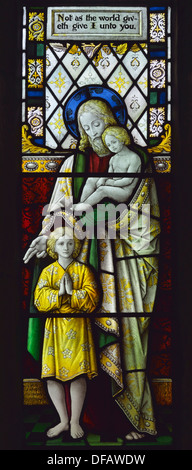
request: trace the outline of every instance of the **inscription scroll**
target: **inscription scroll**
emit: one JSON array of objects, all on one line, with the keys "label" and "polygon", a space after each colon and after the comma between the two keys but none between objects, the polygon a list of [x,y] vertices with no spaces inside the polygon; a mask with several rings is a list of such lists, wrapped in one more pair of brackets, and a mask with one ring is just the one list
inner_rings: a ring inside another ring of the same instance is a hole
[{"label": "inscription scroll", "polygon": [[77,37],[77,33],[79,39],[91,39],[100,40],[103,36],[107,39],[120,39],[127,40],[134,39],[145,40],[147,34],[146,7],[133,7],[125,8],[121,7],[117,8],[106,8],[92,7],[91,9],[87,7],[75,7],[56,8],[50,7],[48,10],[48,22],[47,35],[48,39],[64,38],[73,39]]}]

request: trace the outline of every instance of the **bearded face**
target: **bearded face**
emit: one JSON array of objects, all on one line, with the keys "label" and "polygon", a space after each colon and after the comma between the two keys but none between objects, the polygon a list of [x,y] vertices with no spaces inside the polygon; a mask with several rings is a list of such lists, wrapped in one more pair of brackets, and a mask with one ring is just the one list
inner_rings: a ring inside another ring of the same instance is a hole
[{"label": "bearded face", "polygon": [[86,147],[91,146],[98,156],[102,156],[109,155],[109,150],[105,146],[103,142],[101,137],[104,131],[109,125],[113,125],[117,124],[115,119],[110,109],[107,104],[102,101],[91,100],[85,104],[80,110],[78,117],[79,128],[81,136],[81,140],[79,146],[80,150],[85,150]]},{"label": "bearded face", "polygon": [[108,151],[104,145],[101,137],[104,130],[106,129],[107,125],[102,118],[98,117],[98,115],[92,112],[86,112],[88,113],[83,113],[81,117],[80,118],[80,122],[83,130],[86,134],[90,145],[93,149],[99,156],[108,154]]},{"label": "bearded face", "polygon": [[111,152],[107,149],[106,148],[102,141],[101,137],[97,137],[94,139],[90,139],[92,138],[88,137],[88,142],[89,140],[90,145],[95,152],[96,152],[98,156],[102,156],[109,155]]}]

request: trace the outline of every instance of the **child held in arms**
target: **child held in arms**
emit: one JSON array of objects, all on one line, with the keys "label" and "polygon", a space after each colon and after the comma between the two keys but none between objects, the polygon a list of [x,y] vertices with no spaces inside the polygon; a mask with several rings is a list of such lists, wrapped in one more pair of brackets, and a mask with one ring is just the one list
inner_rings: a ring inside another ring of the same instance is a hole
[{"label": "child held in arms", "polygon": [[[102,134],[102,139],[105,146],[114,154],[110,159],[108,173],[127,173],[127,176],[111,176],[96,178],[88,178],[82,192],[80,203],[75,206],[75,209],[81,209],[81,203],[88,204],[92,206],[100,202],[102,199],[107,198],[113,199],[118,202],[125,202],[130,198],[138,182],[138,178],[134,176],[135,173],[139,173],[141,170],[141,160],[138,154],[137,154],[129,148],[130,142],[130,136],[125,128],[118,126],[108,126]],[[128,172],[133,175],[128,176]]]}]

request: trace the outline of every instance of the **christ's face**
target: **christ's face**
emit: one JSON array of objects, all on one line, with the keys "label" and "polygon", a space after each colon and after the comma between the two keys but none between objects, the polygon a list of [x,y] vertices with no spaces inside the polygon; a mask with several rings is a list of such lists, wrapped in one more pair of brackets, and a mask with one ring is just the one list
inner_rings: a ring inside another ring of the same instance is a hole
[{"label": "christ's face", "polygon": [[124,143],[122,142],[114,136],[107,134],[105,138],[105,143],[107,147],[111,152],[116,153],[120,152],[122,149],[124,145]]},{"label": "christ's face", "polygon": [[55,251],[58,255],[58,259],[59,257],[66,258],[71,258],[74,250],[74,244],[75,246],[74,239],[73,239],[66,235],[64,235],[57,240],[55,246]]},{"label": "christ's face", "polygon": [[106,125],[102,119],[98,117],[95,113],[91,112],[86,112],[85,114],[84,112],[80,118],[81,125],[88,136],[93,141],[98,138],[100,138],[106,126]]}]

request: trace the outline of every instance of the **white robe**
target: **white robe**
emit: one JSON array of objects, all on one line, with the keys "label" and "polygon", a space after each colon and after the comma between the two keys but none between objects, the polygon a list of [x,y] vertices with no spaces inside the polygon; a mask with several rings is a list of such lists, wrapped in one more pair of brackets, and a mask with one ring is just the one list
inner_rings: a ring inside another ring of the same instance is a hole
[{"label": "white robe", "polygon": [[[159,219],[160,215],[155,184],[153,179],[147,176],[142,180],[131,201],[129,212],[111,224],[116,228],[116,240],[111,240],[107,238],[98,239],[100,258],[99,262],[100,266],[99,274],[103,292],[103,299],[100,311],[104,316],[95,319],[96,324],[103,330],[116,336],[118,342],[103,349],[100,355],[100,364],[103,369],[113,380],[113,395],[116,401],[135,428],[141,432],[146,432],[152,435],[156,434],[156,429],[150,389],[146,375],[146,366],[148,347],[148,337],[149,325],[155,299],[158,279],[158,263],[160,224]],[[55,216],[49,214],[53,207],[65,196],[65,201],[71,203],[73,199],[72,188],[72,176],[62,176],[57,179],[43,224],[42,233],[46,233],[55,222]],[[150,204],[150,223],[142,232],[142,215],[139,211],[138,220],[135,216],[137,207],[142,208],[144,204]],[[88,248],[90,240],[85,239],[78,259],[84,263],[88,262]],[[66,159],[61,168],[61,172],[71,172],[73,167],[74,155]],[[128,236],[120,236],[120,228],[127,223],[127,216],[132,225],[132,229]],[[147,246],[143,243],[143,239],[148,241]],[[150,167],[146,170],[149,174]]]}]

